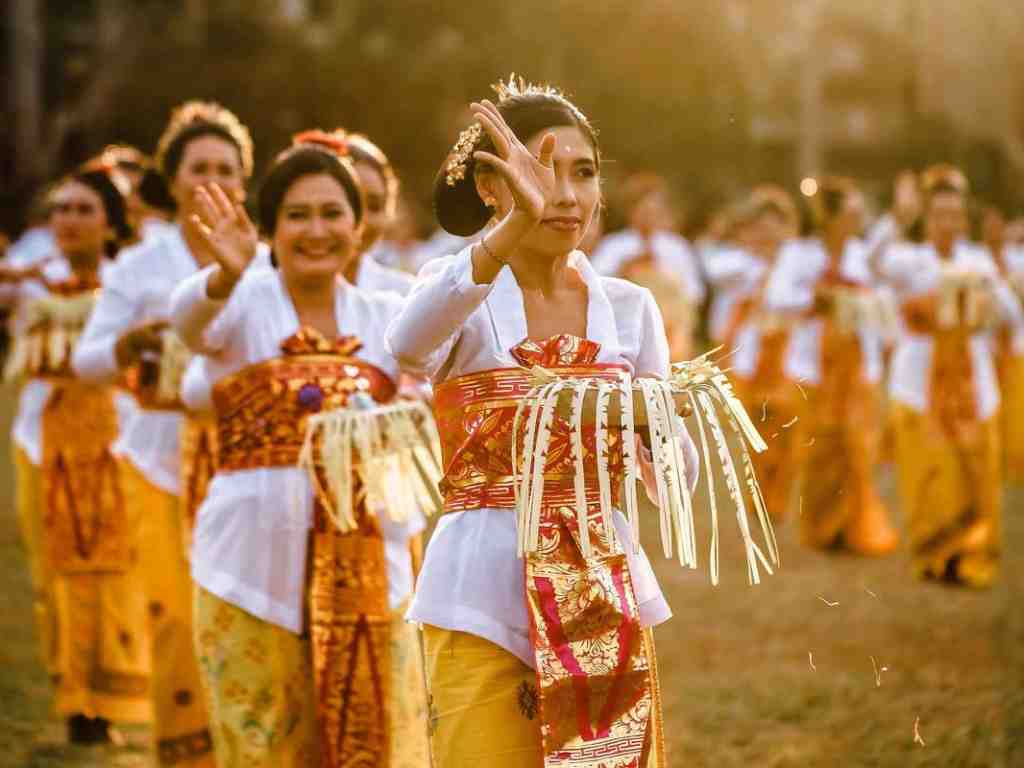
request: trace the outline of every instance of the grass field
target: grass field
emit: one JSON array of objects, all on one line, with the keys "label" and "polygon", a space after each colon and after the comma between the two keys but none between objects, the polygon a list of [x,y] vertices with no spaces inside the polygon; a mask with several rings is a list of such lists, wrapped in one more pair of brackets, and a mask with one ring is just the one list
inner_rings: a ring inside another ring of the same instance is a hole
[{"label": "grass field", "polygon": [[[1024,767],[1024,570],[1017,552],[1024,543],[1024,491],[1010,491],[1005,518],[1005,568],[998,588],[979,593],[919,584],[910,579],[905,551],[880,561],[826,556],[800,549],[792,522],[780,531],[783,562],[780,572],[756,587],[747,586],[734,526],[723,525],[722,586],[711,588],[704,571],[685,571],[661,559],[655,522],[649,519],[644,538],[676,617],[656,632],[672,768],[796,768],[881,766]],[[36,767],[148,766],[144,731],[127,731],[128,746],[120,749],[72,749],[63,744],[63,726],[49,715],[49,685],[36,659],[27,573],[13,509],[11,473],[6,449],[0,457],[0,585],[6,597],[0,619],[0,766]],[[0,428],[7,429],[9,407],[1,409]],[[915,721],[923,743],[915,744]]]}]

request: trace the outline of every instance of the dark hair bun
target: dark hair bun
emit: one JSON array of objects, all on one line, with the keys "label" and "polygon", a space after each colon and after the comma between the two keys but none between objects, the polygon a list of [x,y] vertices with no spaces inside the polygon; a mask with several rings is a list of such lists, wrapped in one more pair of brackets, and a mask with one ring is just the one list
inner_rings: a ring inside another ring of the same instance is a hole
[{"label": "dark hair bun", "polygon": [[433,208],[439,224],[446,231],[456,236],[467,237],[481,231],[491,217],[491,211],[483,202],[477,192],[473,172],[474,162],[470,159],[466,175],[452,186],[448,184],[447,159],[434,179],[433,194]]}]

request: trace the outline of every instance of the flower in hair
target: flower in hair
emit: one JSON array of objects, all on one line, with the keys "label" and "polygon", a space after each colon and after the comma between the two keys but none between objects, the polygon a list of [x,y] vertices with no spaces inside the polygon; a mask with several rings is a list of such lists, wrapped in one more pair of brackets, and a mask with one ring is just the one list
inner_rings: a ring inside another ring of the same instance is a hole
[{"label": "flower in hair", "polygon": [[465,178],[468,161],[472,156],[482,136],[482,126],[476,122],[461,132],[452,151],[451,157],[446,167],[446,182],[448,186],[454,187],[457,182]]},{"label": "flower in hair", "polygon": [[340,128],[328,133],[320,129],[312,129],[295,134],[292,139],[293,147],[304,145],[313,145],[325,149],[339,157],[348,157],[350,153],[346,132]]}]

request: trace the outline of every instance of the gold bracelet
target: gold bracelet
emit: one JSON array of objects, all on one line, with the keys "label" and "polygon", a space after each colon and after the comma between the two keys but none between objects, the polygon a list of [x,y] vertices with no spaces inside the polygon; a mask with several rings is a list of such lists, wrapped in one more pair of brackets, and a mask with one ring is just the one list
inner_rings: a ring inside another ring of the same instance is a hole
[{"label": "gold bracelet", "polygon": [[498,257],[488,246],[486,242],[486,234],[478,241],[486,255],[503,266],[507,266],[508,262]]}]

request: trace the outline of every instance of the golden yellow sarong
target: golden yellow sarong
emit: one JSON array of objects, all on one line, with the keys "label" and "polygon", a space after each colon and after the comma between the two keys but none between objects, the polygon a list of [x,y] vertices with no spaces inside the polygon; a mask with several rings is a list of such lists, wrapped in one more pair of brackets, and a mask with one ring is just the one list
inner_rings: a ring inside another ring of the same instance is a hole
[{"label": "golden yellow sarong", "polygon": [[783,373],[783,360],[789,334],[783,330],[762,332],[759,358],[754,374],[750,379],[736,377],[733,381],[735,392],[766,441],[769,449],[759,453],[752,453],[751,457],[767,509],[773,520],[780,521],[785,518],[791,505],[793,491],[804,460],[803,444],[798,424],[806,410],[805,391],[796,384],[787,380]]},{"label": "golden yellow sarong", "polygon": [[183,527],[178,498],[154,485],[129,461],[121,460],[120,469],[125,497],[141,517],[140,552],[147,599],[147,611],[152,640],[153,698],[154,720],[153,733],[160,765],[191,766],[215,766],[208,726],[209,721],[193,646],[192,615],[192,589],[189,568],[182,549]]},{"label": "golden yellow sarong", "polygon": [[16,481],[15,500],[19,523],[29,565],[33,596],[33,612],[36,630],[36,639],[41,660],[48,675],[52,678],[56,673],[56,631],[53,598],[53,570],[47,561],[45,554],[42,481],[40,468],[33,464],[24,450],[16,445],[12,445]]},{"label": "golden yellow sarong", "polygon": [[195,591],[195,643],[213,724],[212,731],[219,768],[307,768],[319,766],[317,717],[309,636],[296,634],[260,619],[196,586]]},{"label": "golden yellow sarong", "polygon": [[922,413],[896,403],[894,413],[900,498],[907,520],[915,573],[920,577],[942,579],[980,587],[988,586],[996,576],[998,566],[1002,493],[1001,463],[997,417],[978,423],[971,434],[953,439],[932,412]]},{"label": "golden yellow sarong", "polygon": [[[478,636],[426,625],[423,629],[425,664],[429,681],[429,727],[432,764],[437,768],[464,766],[468,768],[540,768],[544,765],[540,721],[540,699],[536,672],[506,650]],[[655,768],[663,764],[661,751],[652,750],[643,768]],[[644,641],[653,657],[653,642],[650,630],[644,630]],[[655,721],[654,742],[663,742],[660,721]]]},{"label": "golden yellow sarong", "polygon": [[840,547],[859,554],[882,555],[895,550],[899,537],[889,522],[887,511],[875,487],[874,472],[878,461],[879,423],[877,387],[865,378],[863,356],[856,332],[841,330],[832,317],[825,315],[821,342],[821,385],[807,388],[808,401],[800,431],[805,460],[800,485],[801,511],[800,526],[804,544],[821,549]]},{"label": "golden yellow sarong", "polygon": [[997,358],[1000,390],[1001,394],[1001,416],[1002,444],[1004,448],[1004,469],[1007,480],[1015,484],[1024,483],[1024,354],[1014,354],[1008,339],[1000,345],[1000,352]]},{"label": "golden yellow sarong", "polygon": [[420,633],[418,626],[404,620],[407,604],[392,613],[391,636],[391,671],[390,720],[391,768],[429,768],[430,760],[427,724],[428,711]]},{"label": "golden yellow sarong", "polygon": [[42,415],[42,445],[43,531],[47,566],[50,570],[56,637],[53,675],[56,686],[55,711],[66,716],[78,714],[123,722],[147,722],[151,717],[149,639],[145,617],[145,594],[140,583],[141,568],[138,547],[138,519],[127,511],[110,446],[117,434],[117,417],[111,390],[67,378],[57,380]]},{"label": "golden yellow sarong", "polygon": [[189,558],[193,533],[199,509],[206,497],[208,487],[216,471],[217,445],[217,435],[216,422],[211,414],[188,413],[185,418],[180,435],[181,469],[181,505],[183,520],[183,546],[186,558]]}]

